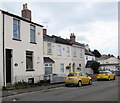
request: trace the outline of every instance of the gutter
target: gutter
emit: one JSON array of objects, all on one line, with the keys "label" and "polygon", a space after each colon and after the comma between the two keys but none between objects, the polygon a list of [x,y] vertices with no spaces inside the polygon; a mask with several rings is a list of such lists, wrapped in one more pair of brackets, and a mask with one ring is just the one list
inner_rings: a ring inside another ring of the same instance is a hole
[{"label": "gutter", "polygon": [[4,59],[5,61],[4,54],[5,54],[4,51],[5,51],[4,48],[5,47],[4,42],[4,12],[3,15],[3,82],[5,87],[5,70]]}]

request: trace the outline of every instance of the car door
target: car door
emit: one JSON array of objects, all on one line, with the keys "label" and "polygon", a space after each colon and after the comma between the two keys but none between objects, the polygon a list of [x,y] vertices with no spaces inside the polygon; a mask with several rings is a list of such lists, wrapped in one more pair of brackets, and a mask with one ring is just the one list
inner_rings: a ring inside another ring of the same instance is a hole
[{"label": "car door", "polygon": [[90,80],[91,79],[87,77],[89,76],[85,73],[84,74],[85,83],[88,84]]},{"label": "car door", "polygon": [[85,74],[81,73],[79,74],[79,78],[82,82],[82,84],[85,84],[85,80],[84,75]]}]

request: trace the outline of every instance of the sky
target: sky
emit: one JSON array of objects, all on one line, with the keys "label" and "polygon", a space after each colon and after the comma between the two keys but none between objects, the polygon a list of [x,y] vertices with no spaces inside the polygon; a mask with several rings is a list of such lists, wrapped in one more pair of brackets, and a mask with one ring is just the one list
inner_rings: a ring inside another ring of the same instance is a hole
[{"label": "sky", "polygon": [[88,44],[91,50],[97,49],[101,54],[111,54],[117,56],[118,56],[118,2],[114,0],[110,0],[110,2],[107,0],[105,2],[98,0],[97,2],[95,1],[89,2],[87,1],[83,2],[82,0],[78,2],[74,1],[70,2],[66,1],[67,2],[53,2],[55,1],[49,2],[41,2],[37,0],[38,1],[32,2],[24,1],[20,0],[23,2],[6,1],[8,2],[0,2],[0,9],[4,10],[17,15],[21,17],[21,11],[23,7],[23,4],[26,3],[28,4],[28,10],[29,8],[32,12],[32,21],[43,25],[47,28],[48,32],[48,35],[54,35],[59,36],[66,39],[66,38],[70,39],[70,33],[74,33],[76,37],[76,41],[81,43]]}]

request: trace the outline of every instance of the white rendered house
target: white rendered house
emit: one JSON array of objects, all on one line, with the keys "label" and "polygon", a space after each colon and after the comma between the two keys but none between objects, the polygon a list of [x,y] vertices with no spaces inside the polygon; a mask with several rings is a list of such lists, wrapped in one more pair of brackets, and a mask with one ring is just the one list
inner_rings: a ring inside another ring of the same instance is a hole
[{"label": "white rendered house", "polygon": [[43,26],[38,24],[31,21],[31,12],[32,11],[28,10],[26,3],[24,6],[23,4],[22,17],[16,15],[0,10],[0,33],[0,69],[1,67],[0,75],[2,86],[6,86],[8,84],[14,84],[15,82],[22,81],[28,82],[29,80],[33,82],[38,82],[38,81],[43,78],[39,76],[44,74],[43,65],[43,34],[42,32]]}]

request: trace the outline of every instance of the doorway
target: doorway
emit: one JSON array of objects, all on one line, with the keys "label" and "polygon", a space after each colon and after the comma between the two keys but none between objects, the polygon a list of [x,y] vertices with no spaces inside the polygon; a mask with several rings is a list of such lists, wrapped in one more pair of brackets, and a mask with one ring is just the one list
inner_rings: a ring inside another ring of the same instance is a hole
[{"label": "doorway", "polygon": [[6,49],[6,83],[11,83],[11,62],[12,54],[12,50],[10,49]]}]

